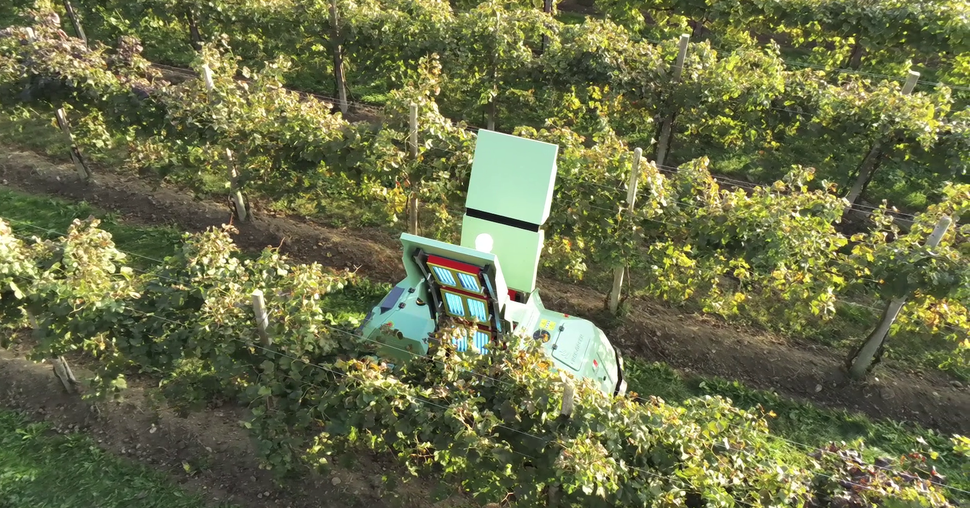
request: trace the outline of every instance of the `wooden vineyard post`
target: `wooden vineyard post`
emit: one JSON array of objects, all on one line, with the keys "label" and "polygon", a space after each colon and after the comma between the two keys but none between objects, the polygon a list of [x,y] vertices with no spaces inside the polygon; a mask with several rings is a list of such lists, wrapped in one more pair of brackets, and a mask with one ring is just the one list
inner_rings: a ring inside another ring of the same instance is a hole
[{"label": "wooden vineyard post", "polygon": [[[66,393],[75,393],[77,390],[78,381],[66,359],[62,356],[58,356],[50,359],[55,376],[61,383]],[[29,325],[32,330],[37,330],[38,326],[36,316],[29,310],[25,309]]]},{"label": "wooden vineyard post", "polygon": [[[574,410],[576,394],[575,393],[575,386],[571,379],[567,378],[568,374],[562,374],[560,378],[563,385],[563,396],[560,409],[559,419],[564,422],[569,420]],[[547,486],[546,494],[547,498],[546,508],[551,508],[559,506],[560,497],[559,495],[561,486],[557,483],[552,483]]]},{"label": "wooden vineyard post", "polygon": [[[243,196],[241,192],[238,188],[238,174],[235,165],[233,155],[231,149],[227,147],[224,152],[223,157],[225,161],[230,185],[230,193],[237,216],[241,222],[247,221],[247,213]],[[215,91],[214,83],[211,70],[206,63],[202,68],[204,81],[211,98]]]},{"label": "wooden vineyard post", "polygon": [[573,411],[575,403],[575,387],[568,379],[564,379],[564,390],[560,413],[560,417],[569,418]]},{"label": "wooden vineyard post", "polygon": [[[635,201],[640,173],[640,163],[642,155],[642,149],[638,147],[634,151],[630,179],[628,185],[626,200],[627,206],[626,213],[632,217]],[[619,306],[620,295],[625,271],[626,267],[621,265],[614,268],[614,274],[613,285],[609,297],[609,309],[611,313],[616,313]]]},{"label": "wooden vineyard post", "polygon": [[26,309],[26,313],[29,325],[32,330],[36,330],[38,328],[38,324],[36,318],[36,317],[31,311],[27,310]]},{"label": "wooden vineyard post", "polygon": [[[907,299],[905,295],[891,300],[883,314],[880,322],[861,346],[847,359],[846,366],[851,377],[858,379],[863,378],[869,370],[879,352],[883,347],[888,336],[892,325],[898,316]],[[943,215],[927,240],[925,246],[933,248],[937,247],[952,223],[952,218]]]},{"label": "wooden vineyard post", "polygon": [[[551,15],[553,11],[553,0],[544,0],[543,12]],[[542,46],[542,52],[544,53],[548,47],[549,43],[549,39],[548,35],[543,35]]]},{"label": "wooden vineyard post", "polygon": [[88,46],[88,42],[77,15],[70,0],[64,0],[63,3],[66,11],[72,23],[74,29],[79,39],[81,39],[85,46]]},{"label": "wooden vineyard post", "polygon": [[559,486],[554,484],[548,486],[547,495],[547,508],[557,508],[559,505]]},{"label": "wooden vineyard post", "polygon": [[198,14],[197,9],[191,8],[185,12],[183,16],[186,23],[189,29],[189,41],[194,50],[198,52],[202,51],[203,44],[201,32],[198,23]]},{"label": "wooden vineyard post", "polygon": [[85,162],[76,143],[70,128],[70,126],[63,108],[58,108],[55,113],[57,124],[69,141],[71,158],[81,180],[86,181],[90,179],[92,175],[91,171]]},{"label": "wooden vineyard post", "polygon": [[409,137],[411,156],[416,159],[418,155],[418,106],[415,104],[411,104],[409,110],[409,122],[410,128],[409,133]]},{"label": "wooden vineyard post", "polygon": [[334,70],[340,110],[345,115],[348,110],[348,103],[346,87],[346,82],[343,67],[343,63],[342,42],[340,38],[339,21],[337,6],[337,0],[331,0],[330,9],[332,29],[332,33],[331,38],[333,45]]},{"label": "wooden vineyard post", "polygon": [[[658,168],[663,168],[664,163],[669,150],[675,113],[669,110],[662,122],[656,151],[655,162]],[[687,34],[682,34],[679,43],[679,51],[673,73],[671,86],[676,86],[679,82],[681,78],[688,48],[690,36]],[[665,101],[668,111],[672,106],[671,94],[667,94],[669,98]]]},{"label": "wooden vineyard post", "polygon": [[[418,193],[417,170],[411,174],[409,202],[408,206],[409,218],[408,230],[410,234],[418,235],[419,201]],[[418,106],[411,103],[410,108],[409,123],[410,127],[409,134],[409,147],[411,156],[417,165],[418,153]]]},{"label": "wooden vineyard post", "polygon": [[60,356],[51,360],[55,375],[62,384],[67,393],[75,393],[78,382],[73,372],[65,358]]},{"label": "wooden vineyard post", "polygon": [[[857,201],[861,196],[872,177],[873,173],[877,170],[885,145],[893,145],[893,137],[883,140],[876,140],[860,165],[856,180],[846,196],[846,199],[850,202],[850,207],[855,205]],[[915,87],[921,74],[914,71],[909,71],[907,79],[902,88],[901,92],[904,96],[911,94]]]},{"label": "wooden vineyard post", "polygon": [[501,12],[496,12],[496,19],[495,36],[496,46],[495,50],[491,56],[490,75],[491,81],[493,85],[492,95],[488,103],[487,126],[487,130],[495,130],[496,124],[497,108],[498,82],[498,46],[501,36]]},{"label": "wooden vineyard post", "polygon": [[[65,112],[63,108],[58,108],[55,112],[55,118],[59,128],[67,138],[70,146],[71,159],[74,164],[78,174],[82,181],[87,181],[92,177],[92,172],[85,162],[75,141],[68,122]],[[35,40],[36,36],[33,28],[28,27],[26,28],[28,44],[32,44]]]},{"label": "wooden vineyard post", "polygon": [[257,289],[252,294],[252,303],[256,321],[257,331],[264,346],[268,346],[272,345],[272,339],[268,333],[268,319],[263,292]]}]

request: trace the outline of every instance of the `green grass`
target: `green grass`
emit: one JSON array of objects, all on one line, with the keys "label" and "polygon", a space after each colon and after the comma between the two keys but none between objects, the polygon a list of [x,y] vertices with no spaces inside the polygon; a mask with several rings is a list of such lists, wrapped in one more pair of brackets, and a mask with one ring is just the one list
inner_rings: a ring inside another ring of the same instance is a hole
[{"label": "green grass", "polygon": [[41,121],[34,116],[36,112],[31,109],[23,109],[12,112],[0,123],[0,140],[7,143],[32,151],[63,162],[70,162],[69,145],[63,135],[59,133],[55,127],[49,123]]},{"label": "green grass", "polygon": [[111,233],[116,244],[127,253],[132,254],[130,264],[137,268],[144,268],[165,257],[174,253],[182,235],[181,231],[171,227],[155,227],[134,226],[120,222],[115,214],[100,210],[83,202],[72,203],[57,199],[31,195],[0,187],[0,217],[9,222],[16,234],[26,237],[35,236],[46,239],[57,237],[65,233],[74,219],[85,219],[92,216],[102,219],[99,227]]},{"label": "green grass", "polygon": [[581,13],[574,12],[568,11],[560,11],[556,17],[558,21],[564,24],[573,25],[581,25],[585,22],[587,18],[593,17],[595,18],[597,16],[591,16]]},{"label": "green grass", "polygon": [[203,498],[183,492],[173,481],[139,464],[112,455],[100,449],[90,437],[76,433],[61,435],[52,432],[47,423],[33,423],[19,413],[0,409],[0,508],[52,508],[73,507],[126,508],[134,506],[145,508],[190,508],[207,506]]},{"label": "green grass", "polygon": [[[773,411],[776,416],[768,419],[771,430],[777,438],[776,445],[780,450],[793,449],[808,453],[831,442],[853,443],[860,439],[865,443],[864,456],[871,460],[877,457],[887,457],[894,461],[902,455],[917,451],[927,454],[938,452],[938,458],[927,463],[949,479],[949,486],[970,492],[970,460],[954,453],[950,436],[932,430],[890,421],[875,421],[864,416],[846,411],[821,408],[812,404],[783,398],[774,393],[747,388],[741,382],[697,376],[684,377],[665,363],[628,359],[625,363],[629,389],[641,396],[655,395],[670,403],[677,404],[689,398],[707,395],[729,397],[735,406],[743,409]],[[948,494],[970,501],[970,496],[951,490]]]},{"label": "green grass", "polygon": [[[4,109],[5,116],[0,124],[0,141],[44,155],[60,162],[71,163],[70,144],[54,123],[54,112],[30,107],[19,106]],[[87,151],[83,145],[80,148],[86,160],[97,165],[105,165],[115,168],[120,167],[126,158],[127,142],[120,136],[115,136],[112,140],[113,146],[94,152]],[[80,139],[83,135],[79,125],[74,125],[75,138]],[[69,120],[72,114],[69,110],[68,114]]]}]

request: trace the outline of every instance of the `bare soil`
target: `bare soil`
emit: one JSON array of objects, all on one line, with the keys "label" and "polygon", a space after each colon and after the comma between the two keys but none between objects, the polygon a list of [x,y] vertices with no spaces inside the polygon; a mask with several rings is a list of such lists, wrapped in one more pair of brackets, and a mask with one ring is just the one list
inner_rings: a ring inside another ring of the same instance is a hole
[{"label": "bare soil", "polygon": [[[629,313],[619,322],[603,312],[604,295],[582,286],[540,277],[543,299],[553,308],[592,319],[610,334],[625,356],[666,362],[684,373],[741,380],[749,386],[823,406],[860,412],[875,418],[917,423],[944,432],[970,433],[970,390],[937,372],[911,373],[883,367],[866,382],[850,382],[838,369],[844,353],[816,344],[802,343],[754,330],[744,329],[706,316],[688,315],[655,302],[633,301]],[[119,214],[125,221],[150,225],[171,224],[188,231],[199,231],[231,221],[231,212],[226,202],[198,200],[167,186],[155,188],[136,178],[101,172],[92,183],[79,183],[70,165],[57,164],[34,153],[8,149],[6,156],[0,156],[0,184],[27,192],[84,201]],[[334,229],[302,220],[263,214],[257,209],[251,222],[236,224],[240,232],[235,242],[246,250],[282,245],[281,251],[294,259],[358,271],[377,281],[396,282],[404,276],[396,234],[377,229]]]}]

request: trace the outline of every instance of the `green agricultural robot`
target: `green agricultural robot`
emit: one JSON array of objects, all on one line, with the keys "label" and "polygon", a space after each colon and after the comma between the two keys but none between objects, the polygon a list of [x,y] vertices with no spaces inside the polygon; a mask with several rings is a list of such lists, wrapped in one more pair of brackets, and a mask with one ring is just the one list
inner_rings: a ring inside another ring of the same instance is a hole
[{"label": "green agricultural robot", "polygon": [[[445,322],[462,322],[475,336],[454,340],[456,350],[486,353],[499,336],[507,334],[525,335],[543,343],[543,349],[555,367],[580,378],[589,378],[607,395],[622,395],[626,393],[622,358],[601,329],[588,320],[545,309],[536,288],[538,264],[544,238],[542,226],[549,216],[557,170],[558,146],[482,129],[478,134],[462,225],[461,246],[409,234],[402,234],[403,262],[408,276],[395,286],[383,300],[368,313],[358,332],[364,337],[381,343],[380,356],[403,362],[413,355],[427,354],[430,340]],[[393,339],[381,331],[384,326],[397,331]]]}]

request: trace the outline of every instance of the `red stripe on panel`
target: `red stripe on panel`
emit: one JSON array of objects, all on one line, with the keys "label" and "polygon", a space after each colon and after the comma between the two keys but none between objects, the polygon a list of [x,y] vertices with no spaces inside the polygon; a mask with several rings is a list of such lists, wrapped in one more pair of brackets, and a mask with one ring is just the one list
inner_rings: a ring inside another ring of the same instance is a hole
[{"label": "red stripe on panel", "polygon": [[481,268],[472,264],[464,263],[441,257],[434,255],[428,255],[428,262],[433,263],[448,268],[461,271],[475,275],[477,275],[481,272]]}]

